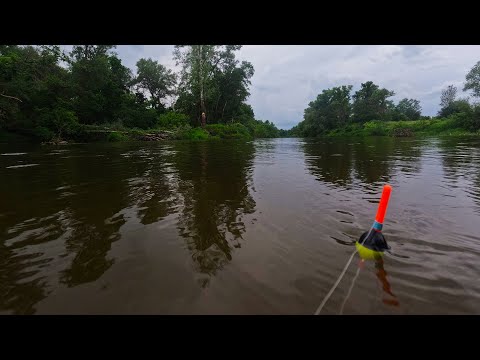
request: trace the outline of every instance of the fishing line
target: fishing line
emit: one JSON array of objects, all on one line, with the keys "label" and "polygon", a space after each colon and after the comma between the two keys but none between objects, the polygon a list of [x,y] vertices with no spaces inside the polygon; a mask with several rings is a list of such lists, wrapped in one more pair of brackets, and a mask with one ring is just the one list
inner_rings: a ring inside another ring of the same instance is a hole
[{"label": "fishing line", "polygon": [[342,272],[336,282],[332,288],[326,296],[314,314],[314,315],[318,315],[321,311],[323,307],[330,297],[340,282],[342,278],[346,272],[347,269],[353,259],[354,255],[358,252],[357,251],[356,249],[352,254],[350,258]]},{"label": "fishing line", "polygon": [[[337,280],[337,281],[319,306],[317,310],[314,315],[318,315],[321,311],[323,307],[336,288],[340,282],[346,271],[352,260],[354,256],[358,251],[359,250],[355,250],[352,254],[344,269]],[[363,240],[363,241],[359,243],[362,244],[368,236],[372,230],[371,228],[367,236]],[[353,286],[354,281],[353,283],[352,281],[352,285],[349,291],[349,295],[347,295],[347,299],[349,296]],[[360,268],[359,268],[355,277],[355,278],[358,277],[359,272]],[[345,304],[345,302],[342,306],[342,310],[343,312],[343,307]]]},{"label": "fishing line", "polygon": [[359,265],[355,276],[353,279],[350,287],[346,297],[343,303],[342,304],[340,312],[340,315],[344,315],[343,314],[344,307],[351,294],[352,290],[356,280],[358,277],[361,269]]}]

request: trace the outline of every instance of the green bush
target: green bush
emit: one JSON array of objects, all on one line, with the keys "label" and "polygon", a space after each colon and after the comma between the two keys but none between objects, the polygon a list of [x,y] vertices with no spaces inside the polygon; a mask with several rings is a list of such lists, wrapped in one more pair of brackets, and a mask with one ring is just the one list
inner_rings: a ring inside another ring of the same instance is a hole
[{"label": "green bush", "polygon": [[37,108],[34,110],[37,117],[37,127],[41,130],[37,130],[40,137],[44,138],[48,135],[43,128],[47,129],[55,135],[52,135],[61,138],[71,138],[73,134],[82,129],[74,112],[61,107],[56,107],[52,109],[48,108]]},{"label": "green bush", "polygon": [[170,111],[166,113],[159,116],[158,120],[157,125],[162,128],[173,129],[173,128],[182,127],[189,124],[189,120],[187,115],[181,113]]},{"label": "green bush", "polygon": [[209,137],[209,133],[205,130],[201,128],[192,128],[194,129],[190,129],[185,135],[186,135],[186,139],[191,140],[207,140]]},{"label": "green bush", "polygon": [[49,141],[53,139],[55,135],[55,133],[49,129],[43,126],[39,126],[35,128],[34,127],[33,135],[41,141],[44,142]]},{"label": "green bush", "polygon": [[465,129],[471,131],[475,131],[480,129],[480,106],[476,106],[475,108],[471,109],[471,111],[463,112],[456,113],[452,115],[450,115],[448,119],[454,122],[457,126]]},{"label": "green bush", "polygon": [[135,128],[148,129],[152,128],[156,125],[157,119],[157,114],[155,110],[151,109],[134,108],[132,109],[124,109],[117,120],[125,126],[129,128]]},{"label": "green bush", "polygon": [[211,136],[216,137],[223,139],[247,139],[251,138],[249,131],[245,126],[239,123],[232,124],[210,124],[205,127],[208,132]]},{"label": "green bush", "polygon": [[187,125],[177,127],[177,128],[173,130],[172,138],[178,140],[187,139],[188,137],[188,135],[192,129],[192,127],[191,126],[187,124]]},{"label": "green bush", "polygon": [[387,127],[386,123],[379,121],[371,121],[364,124],[364,128],[367,135],[376,136],[383,136],[387,135]]},{"label": "green bush", "polygon": [[112,132],[108,135],[107,140],[107,141],[112,142],[114,142],[125,141],[129,139],[128,136],[118,132]]}]

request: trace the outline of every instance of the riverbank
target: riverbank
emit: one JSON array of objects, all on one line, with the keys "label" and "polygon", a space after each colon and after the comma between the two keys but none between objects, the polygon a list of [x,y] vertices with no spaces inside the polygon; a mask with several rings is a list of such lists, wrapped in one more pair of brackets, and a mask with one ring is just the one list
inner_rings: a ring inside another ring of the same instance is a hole
[{"label": "riverbank", "polygon": [[204,128],[185,125],[172,128],[164,128],[160,127],[149,129],[127,128],[120,126],[77,125],[74,130],[52,138],[44,138],[33,132],[25,131],[21,132],[17,131],[15,132],[4,130],[0,130],[0,142],[7,143],[22,141],[23,142],[35,142],[47,144],[63,144],[71,142],[112,142],[135,141],[190,140],[242,139],[245,140],[251,140],[255,138],[269,138],[278,137],[277,132],[259,131],[259,126],[251,127],[238,123],[230,124],[208,124]]},{"label": "riverbank", "polygon": [[350,124],[342,128],[335,129],[328,132],[324,135],[331,137],[352,136],[384,136],[401,137],[424,136],[450,136],[469,135],[480,136],[480,131],[471,131],[467,130],[460,125],[458,119],[454,118],[447,118],[445,119],[434,119],[410,121],[387,121],[389,122],[373,121],[367,122],[363,124]]}]

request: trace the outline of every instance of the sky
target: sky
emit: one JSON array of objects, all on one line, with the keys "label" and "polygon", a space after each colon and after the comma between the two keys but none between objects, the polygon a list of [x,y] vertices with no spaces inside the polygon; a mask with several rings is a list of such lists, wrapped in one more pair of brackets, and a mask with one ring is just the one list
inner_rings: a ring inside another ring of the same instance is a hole
[{"label": "sky", "polygon": [[[361,83],[372,81],[379,86],[395,91],[395,96],[391,98],[396,102],[406,97],[420,100],[423,115],[433,116],[438,112],[441,90],[450,84],[457,85],[460,97],[469,95],[461,92],[466,74],[480,59],[480,46],[470,45],[350,45],[245,45],[237,54],[238,59],[251,62],[256,72],[251,80],[250,96],[247,101],[252,106],[257,119],[273,121],[279,128],[288,129],[302,120],[304,108],[324,89],[344,85],[353,85],[353,92],[359,89]],[[142,58],[151,58],[170,68],[175,69],[175,64],[172,58],[173,45],[119,45],[116,50],[123,63],[134,71],[136,61]]]}]

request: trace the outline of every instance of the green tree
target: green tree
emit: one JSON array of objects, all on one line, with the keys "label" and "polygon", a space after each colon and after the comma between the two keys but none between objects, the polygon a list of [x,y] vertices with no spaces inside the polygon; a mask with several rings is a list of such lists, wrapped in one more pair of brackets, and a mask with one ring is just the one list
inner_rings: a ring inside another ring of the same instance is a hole
[{"label": "green tree", "polygon": [[131,71],[123,65],[116,55],[111,53],[113,46],[99,45],[75,45],[70,55],[70,67],[74,89],[73,106],[80,122],[86,124],[102,123],[115,121],[120,117],[119,110],[122,109],[122,104],[125,99],[125,95],[129,93],[129,85],[132,79]]},{"label": "green tree", "polygon": [[446,87],[448,88],[442,90],[441,95],[440,104],[441,108],[438,114],[440,116],[447,116],[452,113],[451,110],[452,105],[455,101],[456,99],[457,89],[454,85],[450,85]]},{"label": "green tree", "polygon": [[38,131],[45,133],[46,137],[53,136],[53,132],[43,128],[47,113],[56,118],[56,122],[47,122],[59,124],[62,120],[62,113],[67,118],[67,122],[75,118],[70,112],[70,99],[72,95],[69,83],[70,78],[68,71],[58,65],[59,53],[33,46],[1,46],[0,51],[0,99],[0,125],[12,131],[17,131],[34,134]]},{"label": "green tree", "polygon": [[148,59],[141,59],[136,63],[137,69],[137,75],[131,84],[136,86],[139,91],[144,95],[146,91],[150,97],[153,108],[158,110],[160,109],[164,109],[164,105],[162,102],[166,97],[174,94],[174,88],[176,81],[176,75],[169,69],[150,58]]},{"label": "green tree", "polygon": [[388,98],[396,94],[394,92],[378,86],[371,81],[369,81],[361,84],[361,89],[356,92],[353,96],[353,118],[355,122],[362,123],[373,120],[388,120],[389,113],[394,107],[392,101],[388,100]]},{"label": "green tree", "polygon": [[255,119],[254,111],[253,110],[252,106],[248,104],[243,103],[239,106],[237,114],[235,118],[236,121],[241,123],[245,125],[246,124],[250,121]]},{"label": "green tree", "polygon": [[420,119],[421,116],[421,112],[422,108],[421,108],[419,100],[403,98],[396,106],[395,109],[397,114],[399,114],[406,120],[416,120]]},{"label": "green tree", "polygon": [[183,46],[177,45],[174,51],[174,60],[183,67],[180,73],[179,96],[174,108],[190,116],[193,122],[198,123],[201,113],[206,112],[207,122],[213,123],[220,122],[233,122],[237,116],[245,115],[245,109],[241,106],[249,95],[248,88],[250,84],[250,79],[253,75],[253,66],[247,62],[239,63],[235,58],[235,51],[239,50],[242,46],[234,45],[219,46],[215,45],[193,45]]},{"label": "green tree", "polygon": [[304,112],[304,121],[303,130],[306,136],[316,136],[328,130],[346,125],[350,118],[351,114],[350,93],[353,86],[349,85],[347,86],[342,86],[324,90],[317,96],[316,100],[312,101]]},{"label": "green tree", "polygon": [[176,45],[174,51],[174,58],[178,64],[182,66],[180,77],[180,91],[185,93],[184,97],[188,97],[187,103],[193,102],[196,106],[198,103],[200,112],[207,112],[205,99],[211,91],[212,87],[212,76],[215,59],[215,54],[217,50],[218,46],[214,45]]},{"label": "green tree", "polygon": [[216,122],[223,123],[232,122],[245,113],[244,102],[250,94],[249,91],[250,79],[254,73],[253,65],[245,61],[239,62],[235,57],[234,51],[240,50],[241,46],[227,45],[223,50],[218,52],[218,58],[214,67],[213,86],[212,96],[208,101],[208,106],[212,111],[211,117]]},{"label": "green tree", "polygon": [[441,96],[441,100],[440,104],[441,108],[439,112],[438,111],[438,116],[443,117],[447,117],[454,114],[461,113],[470,113],[471,109],[471,106],[468,98],[462,98],[457,100],[456,96],[457,94],[457,89],[454,85],[449,85],[446,89],[442,90]]},{"label": "green tree", "polygon": [[466,76],[466,82],[464,86],[464,91],[471,90],[473,91],[473,95],[476,97],[480,97],[480,62],[479,60],[472,68]]}]

